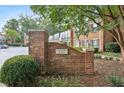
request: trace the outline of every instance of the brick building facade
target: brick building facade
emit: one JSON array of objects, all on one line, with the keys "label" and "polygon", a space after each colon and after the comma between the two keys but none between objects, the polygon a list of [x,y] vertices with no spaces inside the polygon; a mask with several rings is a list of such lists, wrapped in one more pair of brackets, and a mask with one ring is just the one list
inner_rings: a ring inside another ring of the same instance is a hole
[{"label": "brick building facade", "polygon": [[80,41],[79,42],[81,43],[80,46],[86,46],[88,44],[91,46],[95,47],[93,48],[98,48],[99,50],[99,52],[104,52],[105,50],[105,44],[109,42],[115,42],[114,38],[112,37],[110,33],[106,31],[100,30],[101,31],[94,32],[90,32],[86,38],[84,35],[81,35],[79,38]]},{"label": "brick building facade", "polygon": [[108,42],[113,42],[115,41],[113,37],[111,36],[109,32],[101,30],[96,32],[91,32],[87,35],[89,36],[80,35],[78,40],[78,38],[77,38],[74,29],[73,31],[71,30],[63,32],[60,34],[60,37],[56,37],[55,39],[56,40],[52,39],[52,35],[49,39],[49,41],[50,41],[54,40],[53,41],[57,42],[62,41],[67,42],[68,45],[74,47],[86,47],[91,46],[95,48],[98,48],[99,50],[99,52],[104,52],[105,48],[105,44]]}]

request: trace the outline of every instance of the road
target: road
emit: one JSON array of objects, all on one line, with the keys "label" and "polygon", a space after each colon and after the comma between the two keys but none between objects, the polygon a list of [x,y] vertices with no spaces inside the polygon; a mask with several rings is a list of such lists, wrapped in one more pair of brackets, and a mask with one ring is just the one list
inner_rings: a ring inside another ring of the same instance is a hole
[{"label": "road", "polygon": [[7,49],[0,49],[0,68],[5,61],[6,60],[9,58],[10,58],[17,55],[27,55],[28,53],[28,48],[26,47],[11,47]]}]

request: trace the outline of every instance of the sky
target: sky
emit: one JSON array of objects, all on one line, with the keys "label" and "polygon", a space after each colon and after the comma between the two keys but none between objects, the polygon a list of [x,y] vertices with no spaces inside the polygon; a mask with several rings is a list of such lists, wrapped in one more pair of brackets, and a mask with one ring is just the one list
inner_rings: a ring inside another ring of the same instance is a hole
[{"label": "sky", "polygon": [[34,15],[32,11],[33,10],[31,10],[29,5],[0,5],[0,31],[1,33],[2,28],[6,23],[7,20],[14,18],[18,19],[21,14],[26,15],[30,15],[28,16],[33,15]]}]

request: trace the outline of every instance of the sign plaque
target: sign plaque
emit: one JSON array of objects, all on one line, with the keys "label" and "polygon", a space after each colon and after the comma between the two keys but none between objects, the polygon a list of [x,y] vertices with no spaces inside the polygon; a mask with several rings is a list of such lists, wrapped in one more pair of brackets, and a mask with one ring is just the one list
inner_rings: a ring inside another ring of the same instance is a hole
[{"label": "sign plaque", "polygon": [[68,49],[56,49],[56,54],[68,54]]}]

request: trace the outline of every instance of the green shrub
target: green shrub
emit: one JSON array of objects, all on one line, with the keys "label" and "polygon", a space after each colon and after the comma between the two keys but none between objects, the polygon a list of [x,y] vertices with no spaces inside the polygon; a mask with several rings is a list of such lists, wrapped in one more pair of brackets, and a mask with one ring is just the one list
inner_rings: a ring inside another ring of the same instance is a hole
[{"label": "green shrub", "polygon": [[121,55],[121,53],[115,53],[107,52],[103,52],[105,53],[101,53],[106,56],[117,57],[119,58]]},{"label": "green shrub", "polygon": [[28,45],[29,44],[26,45],[18,43],[14,43],[12,44],[6,44],[9,46],[18,46],[27,47]]},{"label": "green shrub", "polygon": [[19,55],[21,56],[16,56],[11,58],[6,61],[5,62],[2,67],[0,73],[0,81],[6,85],[9,86],[23,87],[24,86],[33,86],[35,78],[38,75],[39,71],[39,65],[37,61],[36,63],[36,60],[30,56],[28,55]]},{"label": "green shrub", "polygon": [[109,42],[111,43],[106,43],[105,48],[106,52],[110,52],[119,53],[121,50],[119,45],[115,42]]},{"label": "green shrub", "polygon": [[20,43],[14,43],[12,44],[8,44],[8,46],[20,46]]},{"label": "green shrub", "polygon": [[96,54],[93,56],[97,59],[101,59],[101,55],[100,54]]},{"label": "green shrub", "polygon": [[22,44],[22,47],[28,47],[28,45],[26,45]]},{"label": "green shrub", "polygon": [[94,48],[94,53],[98,53],[99,51],[99,49],[98,48]]},{"label": "green shrub", "polygon": [[114,76],[109,76],[108,78],[112,85],[112,86],[117,87],[124,87],[124,79],[120,78],[122,77]]},{"label": "green shrub", "polygon": [[82,51],[82,47],[75,47],[76,50],[81,51]]}]

